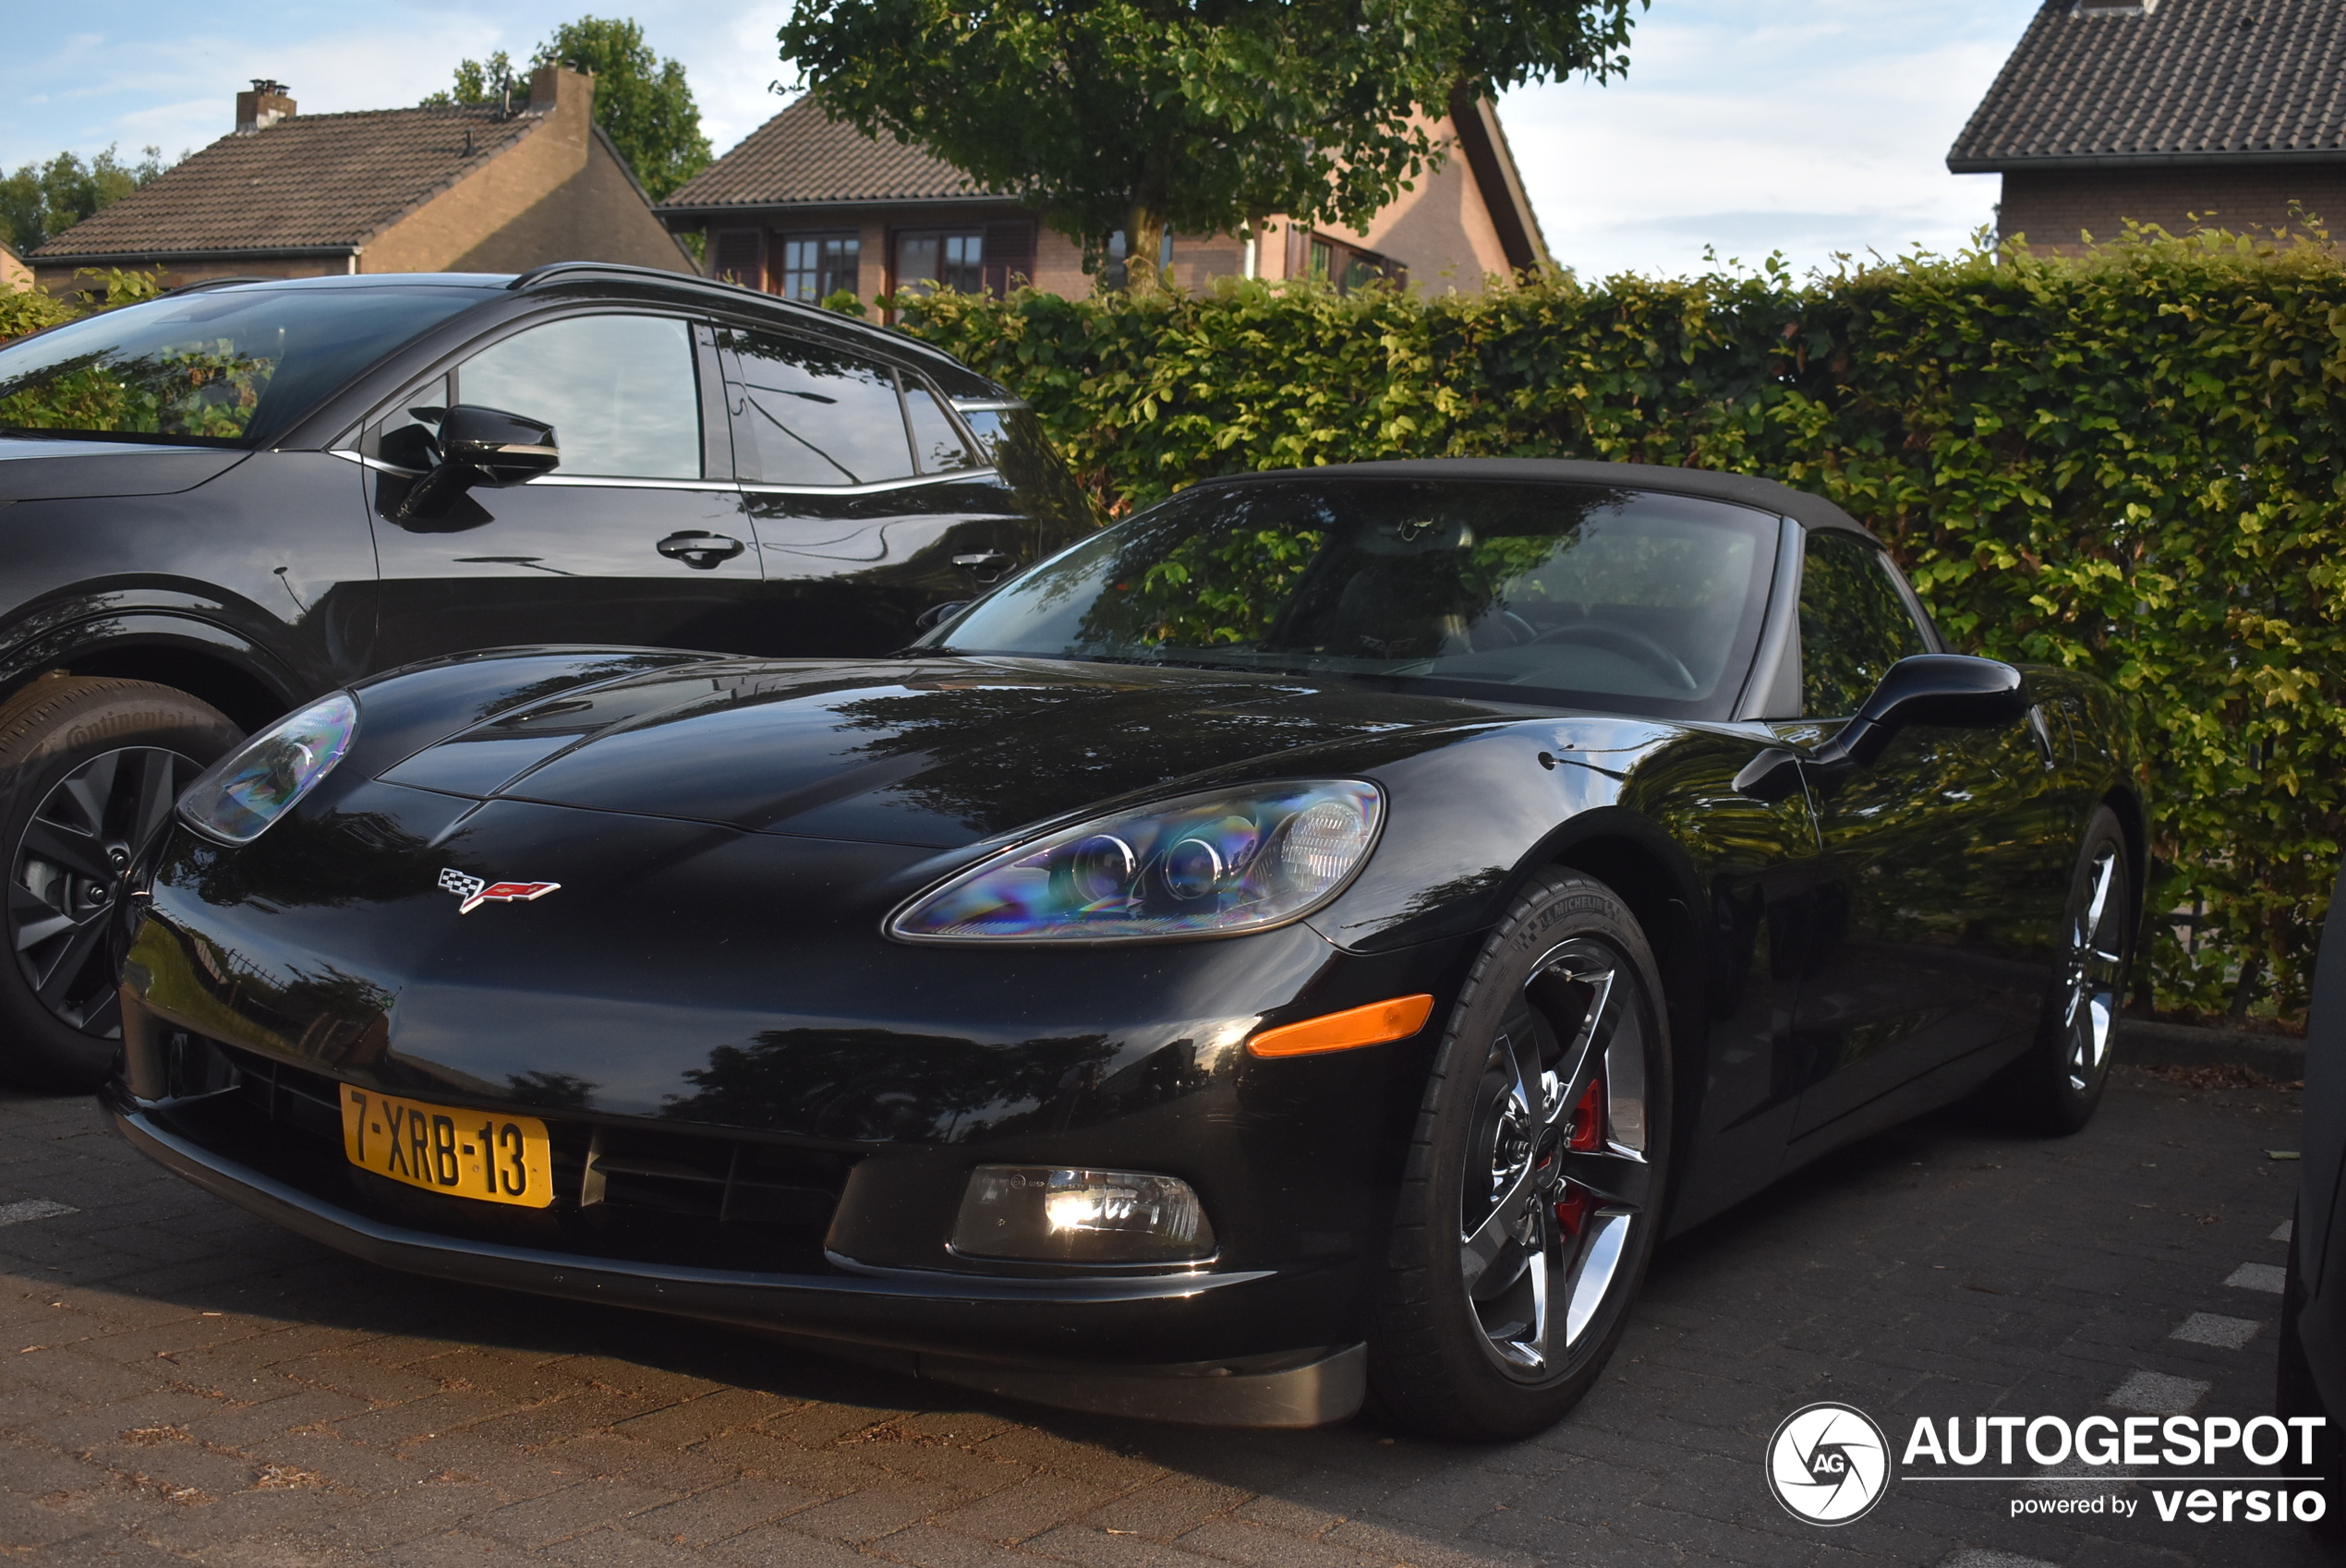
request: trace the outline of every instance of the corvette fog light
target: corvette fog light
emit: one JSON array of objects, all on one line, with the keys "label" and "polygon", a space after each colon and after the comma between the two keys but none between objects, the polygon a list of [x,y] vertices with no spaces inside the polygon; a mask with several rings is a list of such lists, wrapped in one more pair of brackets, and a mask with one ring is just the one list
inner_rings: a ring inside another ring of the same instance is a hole
[{"label": "corvette fog light", "polygon": [[1215,1252],[1215,1236],[1194,1190],[1182,1179],[1155,1174],[987,1164],[973,1171],[961,1207],[951,1240],[954,1252],[970,1257],[1072,1263],[1162,1263],[1203,1260]]}]

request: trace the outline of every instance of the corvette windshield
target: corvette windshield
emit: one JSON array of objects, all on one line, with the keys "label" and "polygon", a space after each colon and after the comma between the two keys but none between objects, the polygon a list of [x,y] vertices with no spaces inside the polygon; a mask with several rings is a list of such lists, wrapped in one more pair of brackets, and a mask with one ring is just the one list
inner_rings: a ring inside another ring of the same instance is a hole
[{"label": "corvette windshield", "polygon": [[1558,700],[1675,717],[1712,717],[1738,693],[1758,633],[1772,567],[1776,518],[1741,506],[1675,495],[1586,485],[1351,478],[1262,482],[1193,489],[1121,523],[1018,579],[931,636],[951,651],[1388,677],[1534,702]]},{"label": "corvette windshield", "polygon": [[493,293],[480,288],[423,284],[337,288],[238,288],[167,297],[85,318],[0,350],[0,430],[118,439],[128,437],[244,446],[263,444],[345,381],[398,345]]}]

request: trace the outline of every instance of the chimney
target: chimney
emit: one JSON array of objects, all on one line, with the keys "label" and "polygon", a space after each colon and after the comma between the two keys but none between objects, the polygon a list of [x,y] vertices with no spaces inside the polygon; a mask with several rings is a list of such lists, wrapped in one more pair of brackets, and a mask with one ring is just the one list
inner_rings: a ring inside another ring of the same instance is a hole
[{"label": "chimney", "polygon": [[562,64],[553,63],[539,67],[531,78],[528,109],[533,115],[550,112],[568,104],[576,104],[590,110],[595,79],[591,73],[583,73]]},{"label": "chimney", "polygon": [[296,114],[296,102],[286,95],[286,85],[268,78],[252,78],[252,90],[236,94],[236,134],[254,134]]}]

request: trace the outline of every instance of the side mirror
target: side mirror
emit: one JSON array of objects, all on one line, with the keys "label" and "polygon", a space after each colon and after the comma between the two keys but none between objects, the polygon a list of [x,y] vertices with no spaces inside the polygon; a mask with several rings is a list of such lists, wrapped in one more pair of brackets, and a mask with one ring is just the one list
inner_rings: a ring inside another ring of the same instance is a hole
[{"label": "side mirror", "polygon": [[440,443],[444,464],[466,468],[481,482],[502,487],[517,484],[557,468],[559,460],[553,427],[526,416],[477,405],[460,404],[449,409],[441,426]]},{"label": "side mirror", "polygon": [[2021,720],[2028,707],[2019,670],[2000,661],[1960,655],[1917,655],[1895,663],[1846,727],[1814,754],[1820,765],[1844,761],[1862,767],[1873,765],[1900,730],[1914,726],[1995,728]]},{"label": "side mirror", "polygon": [[1845,727],[1804,760],[1786,751],[1772,749],[1754,758],[1735,778],[1737,790],[1770,802],[1798,792],[1798,774],[1803,766],[1826,778],[1876,763],[1900,730],[1916,726],[1996,728],[2023,719],[2029,706],[2019,670],[2001,661],[1966,656],[1926,654],[1909,657],[1893,665]]},{"label": "side mirror", "polygon": [[399,511],[403,518],[429,514],[478,483],[506,488],[554,470],[560,462],[553,427],[527,416],[478,405],[458,404],[448,409],[441,419],[438,440],[441,463],[417,483]]}]

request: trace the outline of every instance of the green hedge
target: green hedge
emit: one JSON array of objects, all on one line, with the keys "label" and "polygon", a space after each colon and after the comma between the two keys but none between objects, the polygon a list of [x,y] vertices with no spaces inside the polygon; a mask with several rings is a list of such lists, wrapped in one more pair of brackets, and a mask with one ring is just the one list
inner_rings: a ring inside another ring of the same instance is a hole
[{"label": "green hedge", "polygon": [[39,287],[12,290],[0,287],[0,344],[70,320],[93,309],[110,308],[158,296],[161,291],[160,273],[105,269],[85,271],[79,275],[87,280],[84,295],[59,296]]},{"label": "green hedge", "polygon": [[2339,415],[2346,368],[2346,268],[2326,248],[2273,249],[2227,235],[2146,235],[2076,261],[2014,254],[1910,259],[1801,284],[1783,271],[1583,284],[1566,276],[1470,297],[1350,296],[1240,284],[1195,298],[1067,300],[1029,292],[1002,302],[949,295],[906,303],[908,326],[1020,390],[1111,511],[1147,502],[1205,475],[1406,455],[1554,455],[1655,462],[1765,474],[1832,498],[1890,541],[1952,638],[1983,653],[2093,669],[2132,694],[2148,745],[2160,909],[2202,907],[2195,950],[2162,928],[2151,963],[2160,1007],[2187,1014],[2302,1014],[2314,942],[2337,869],[2346,778],[2345,484]]}]

